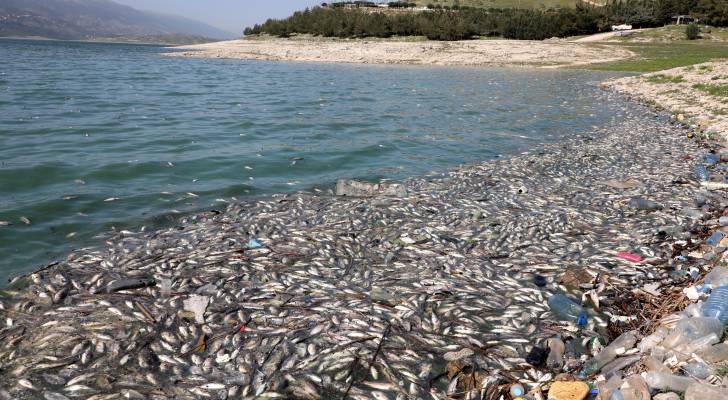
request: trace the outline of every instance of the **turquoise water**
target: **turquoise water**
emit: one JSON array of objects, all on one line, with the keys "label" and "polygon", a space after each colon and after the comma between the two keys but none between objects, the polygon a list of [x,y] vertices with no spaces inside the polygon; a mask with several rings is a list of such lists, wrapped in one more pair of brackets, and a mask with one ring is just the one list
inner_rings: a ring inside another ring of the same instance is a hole
[{"label": "turquoise water", "polygon": [[398,179],[509,154],[585,131],[619,117],[624,104],[609,102],[594,84],[610,75],[584,71],[524,70],[306,64],[170,58],[159,54],[168,50],[151,46],[0,40],[0,220],[11,224],[0,228],[0,284],[12,275],[33,270],[75,248],[93,245],[98,234],[112,229],[132,229],[169,223],[177,215],[207,208],[225,208],[218,200],[331,187],[337,178]]}]

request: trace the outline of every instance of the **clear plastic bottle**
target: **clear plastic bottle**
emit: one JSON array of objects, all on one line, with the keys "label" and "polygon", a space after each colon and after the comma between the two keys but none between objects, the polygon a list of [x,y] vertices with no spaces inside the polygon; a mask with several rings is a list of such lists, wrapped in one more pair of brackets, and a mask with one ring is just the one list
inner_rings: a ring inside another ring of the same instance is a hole
[{"label": "clear plastic bottle", "polygon": [[553,313],[561,319],[575,323],[578,325],[582,326],[587,324],[587,319],[585,310],[580,306],[566,296],[561,294],[557,294],[548,299],[548,304]]},{"label": "clear plastic bottle", "polygon": [[667,390],[681,392],[685,392],[690,385],[696,382],[696,380],[688,377],[680,376],[667,373],[662,373],[650,371],[646,373],[645,380],[649,387],[656,390]]},{"label": "clear plastic bottle", "polygon": [[699,379],[705,379],[713,373],[713,369],[705,363],[695,361],[697,362],[688,363],[682,367],[686,375]]},{"label": "clear plastic bottle", "polygon": [[681,345],[709,335],[713,333],[720,337],[723,332],[723,324],[715,318],[701,317],[696,318],[686,318],[679,321],[668,337],[663,341],[662,346],[668,349],[673,349]]},{"label": "clear plastic bottle", "polygon": [[560,370],[562,369],[564,362],[565,343],[558,336],[549,340],[549,346],[550,350],[547,359],[546,363],[548,367],[553,370]]},{"label": "clear plastic bottle", "polygon": [[711,363],[719,363],[728,360],[728,343],[719,343],[710,347],[699,350],[698,355],[705,361]]},{"label": "clear plastic bottle", "polygon": [[664,327],[658,327],[655,332],[650,335],[646,337],[639,343],[638,347],[641,353],[645,353],[649,351],[653,348],[661,343],[667,335],[669,331]]},{"label": "clear plastic bottle", "polygon": [[673,349],[676,356],[680,359],[685,359],[689,358],[692,353],[700,352],[705,350],[711,348],[711,346],[719,342],[721,338],[715,333],[711,333],[707,335],[690,341],[689,341],[677,346]]},{"label": "clear plastic bottle", "polygon": [[724,326],[728,321],[728,286],[721,286],[712,290],[710,295],[703,307],[703,316],[708,317],[717,318]]},{"label": "clear plastic bottle", "polygon": [[714,288],[722,286],[728,285],[728,268],[724,267],[715,267],[711,272],[706,275],[704,282],[706,285],[710,285]]},{"label": "clear plastic bottle", "polygon": [[642,357],[641,355],[636,355],[632,356],[626,357],[621,357],[614,360],[603,366],[600,373],[606,377],[608,377],[616,373],[618,373],[625,368],[640,361]]},{"label": "clear plastic bottle", "polygon": [[719,387],[700,382],[695,382],[688,386],[685,392],[684,400],[723,400],[728,399],[728,389],[723,387]]},{"label": "clear plastic bottle", "polygon": [[604,366],[616,358],[619,353],[630,349],[634,347],[637,340],[635,332],[629,331],[631,332],[626,332],[621,335],[594,357],[585,363],[580,375],[585,376],[589,376],[599,371]]}]

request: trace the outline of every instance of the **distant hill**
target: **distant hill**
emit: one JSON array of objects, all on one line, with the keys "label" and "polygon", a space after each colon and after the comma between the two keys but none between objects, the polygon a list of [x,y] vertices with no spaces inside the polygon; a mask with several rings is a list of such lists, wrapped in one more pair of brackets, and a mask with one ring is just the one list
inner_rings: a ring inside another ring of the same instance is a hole
[{"label": "distant hill", "polygon": [[172,43],[183,43],[207,41],[230,38],[234,35],[200,22],[181,17],[165,15],[142,11],[107,0],[0,0],[0,36],[31,36],[72,40],[111,40],[116,38],[127,41],[146,41]]},{"label": "distant hill", "polygon": [[[462,6],[476,7],[481,8],[515,8],[534,9],[543,8],[566,7],[575,7],[578,0],[458,0],[416,0],[415,2],[420,6],[434,5],[451,6],[457,3]],[[592,0],[586,2],[596,5],[606,4],[607,0]]]}]

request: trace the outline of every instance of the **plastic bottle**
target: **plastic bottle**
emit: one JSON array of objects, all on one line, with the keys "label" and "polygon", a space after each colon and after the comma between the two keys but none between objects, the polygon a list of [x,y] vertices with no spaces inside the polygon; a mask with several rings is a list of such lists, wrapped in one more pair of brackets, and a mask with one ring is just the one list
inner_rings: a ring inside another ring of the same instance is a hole
[{"label": "plastic bottle", "polygon": [[709,179],[709,175],[707,170],[705,166],[701,164],[696,166],[694,171],[696,178],[700,181],[708,181]]},{"label": "plastic bottle", "polygon": [[699,351],[698,354],[704,361],[711,363],[716,363],[723,362],[728,360],[728,343],[719,343],[707,348],[705,348]]},{"label": "plastic bottle", "polygon": [[622,394],[620,389],[616,389],[616,390],[612,392],[611,397],[610,395],[609,400],[625,400],[623,395]]},{"label": "plastic bottle", "polygon": [[711,333],[707,335],[684,343],[674,348],[674,352],[678,353],[677,355],[679,359],[685,359],[689,358],[692,353],[703,351],[705,349],[709,348],[720,341],[720,337],[715,333]]},{"label": "plastic bottle", "polygon": [[662,373],[650,371],[646,373],[645,380],[649,387],[656,390],[668,390],[680,392],[685,392],[690,385],[697,381],[688,377],[678,376],[667,373]]},{"label": "plastic bottle", "polygon": [[599,371],[604,366],[616,358],[619,353],[632,348],[635,346],[637,339],[634,332],[630,331],[624,333],[616,339],[593,358],[586,362],[580,374],[584,376],[589,376]]},{"label": "plastic bottle", "polygon": [[723,400],[728,399],[728,389],[720,387],[713,386],[706,383],[696,382],[689,385],[686,390],[684,400]]},{"label": "plastic bottle", "polygon": [[546,361],[547,367],[553,370],[559,370],[563,367],[564,361],[564,357],[565,345],[563,341],[558,336],[549,340],[549,345],[550,351]]},{"label": "plastic bottle", "polygon": [[611,399],[612,394],[616,391],[622,386],[623,382],[620,376],[615,375],[605,381],[597,382],[597,387],[600,399]]},{"label": "plastic bottle", "polygon": [[706,285],[710,285],[715,288],[721,286],[728,285],[728,268],[724,267],[715,267],[711,272],[706,275],[704,282]]},{"label": "plastic bottle", "polygon": [[709,165],[713,165],[717,164],[720,160],[719,156],[715,154],[710,153],[703,156],[703,161],[704,163]]},{"label": "plastic bottle", "polygon": [[710,295],[703,307],[703,316],[708,317],[716,318],[725,326],[728,322],[728,286],[721,286],[712,290]]},{"label": "plastic bottle", "polygon": [[563,320],[574,322],[579,326],[583,326],[587,324],[587,319],[585,310],[580,306],[564,295],[560,294],[557,294],[548,299],[548,305],[553,313]]},{"label": "plastic bottle", "polygon": [[713,333],[720,337],[723,331],[723,324],[715,318],[699,317],[697,318],[687,318],[680,320],[667,338],[663,342],[661,345],[669,349],[673,349],[680,345],[709,335]]},{"label": "plastic bottle", "polygon": [[601,370],[601,374],[607,377],[619,372],[623,369],[631,365],[636,363],[641,360],[642,356],[638,354],[633,356],[625,357],[621,357],[614,360],[604,366]]},{"label": "plastic bottle", "polygon": [[716,231],[707,239],[706,240],[706,244],[713,247],[717,246],[720,241],[725,237],[722,232],[718,231]]},{"label": "plastic bottle", "polygon": [[694,362],[687,364],[682,367],[686,375],[699,379],[705,379],[713,373],[713,369],[705,363],[701,362]]},{"label": "plastic bottle", "polygon": [[653,334],[646,337],[639,343],[638,347],[641,353],[645,353],[649,351],[653,348],[661,343],[667,335],[669,331],[664,327],[658,327]]},{"label": "plastic bottle", "polygon": [[649,356],[644,359],[644,364],[649,371],[665,373],[671,373],[671,370],[668,368],[660,361],[654,357]]},{"label": "plastic bottle", "polygon": [[[697,303],[693,303],[688,306],[683,310],[683,314],[688,317],[699,317],[703,316],[703,305],[702,301]],[[696,288],[697,291],[699,292],[700,289]]]}]

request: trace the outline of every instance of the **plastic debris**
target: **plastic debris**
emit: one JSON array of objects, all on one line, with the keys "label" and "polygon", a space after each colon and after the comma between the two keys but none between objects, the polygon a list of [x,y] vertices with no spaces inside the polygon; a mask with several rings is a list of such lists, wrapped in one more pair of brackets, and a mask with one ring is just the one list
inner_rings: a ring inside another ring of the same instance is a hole
[{"label": "plastic debris", "polygon": [[713,247],[717,246],[720,241],[725,237],[723,233],[718,231],[712,234],[707,240],[706,238],[706,244]]},{"label": "plastic debris", "polygon": [[703,316],[717,319],[724,325],[728,323],[728,286],[721,286],[714,289],[705,303],[703,307]]},{"label": "plastic debris", "polygon": [[632,253],[626,252],[618,252],[617,254],[616,252],[616,256],[623,259],[634,262],[640,262],[642,261],[642,257],[638,255]]},{"label": "plastic debris", "polygon": [[587,317],[584,308],[580,306],[566,296],[561,294],[557,294],[548,299],[548,305],[553,313],[563,320],[575,323],[580,326],[583,326],[587,324]]},{"label": "plastic debris", "polygon": [[695,175],[696,178],[700,181],[708,181],[709,179],[709,174],[705,166],[701,164],[696,166],[694,171]]},{"label": "plastic debris", "polygon": [[692,378],[664,373],[650,371],[645,374],[645,380],[649,387],[656,390],[671,390],[679,392],[685,392],[686,390],[691,384],[696,382],[696,380]]},{"label": "plastic debris", "polygon": [[546,363],[549,368],[553,370],[559,370],[563,367],[564,361],[565,343],[558,337],[549,340],[549,352],[548,357]]},{"label": "plastic debris", "polygon": [[256,249],[264,247],[262,246],[264,245],[257,240],[255,239],[250,239],[247,245],[248,248],[251,249]]},{"label": "plastic debris", "polygon": [[184,310],[194,313],[195,322],[199,324],[203,324],[205,322],[204,315],[210,300],[208,296],[193,295],[183,301]]},{"label": "plastic debris", "polygon": [[621,354],[635,346],[637,340],[635,332],[629,331],[631,332],[626,332],[617,338],[596,356],[589,360],[584,366],[581,372],[581,375],[588,376],[597,372],[607,364],[616,358],[618,354]]}]

